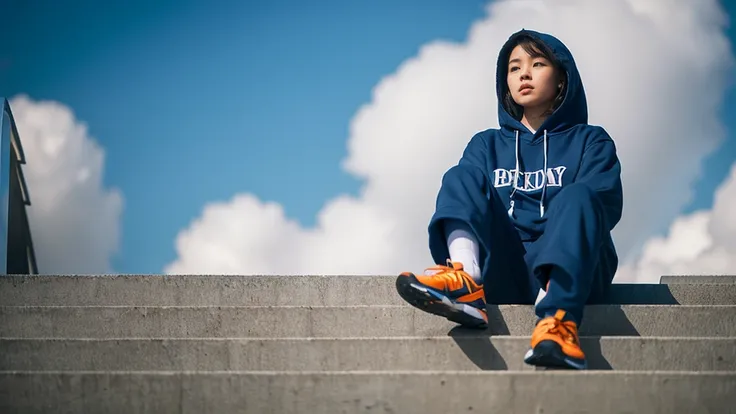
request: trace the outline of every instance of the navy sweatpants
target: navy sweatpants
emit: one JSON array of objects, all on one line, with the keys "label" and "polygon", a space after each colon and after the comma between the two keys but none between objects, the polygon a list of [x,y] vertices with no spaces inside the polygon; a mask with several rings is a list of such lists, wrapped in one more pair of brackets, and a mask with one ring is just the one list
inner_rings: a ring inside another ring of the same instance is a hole
[{"label": "navy sweatpants", "polygon": [[[554,314],[557,309],[564,309],[578,324],[582,323],[584,307],[591,297],[604,294],[612,280],[618,265],[618,259],[610,234],[604,221],[603,207],[593,191],[583,184],[567,184],[554,198],[545,214],[546,222],[544,233],[537,240],[522,242],[496,190],[491,186],[484,188],[485,178],[476,170],[454,166],[447,172],[445,178],[464,185],[442,186],[438,198],[443,200],[429,223],[429,237],[430,251],[435,263],[444,263],[449,256],[446,237],[455,226],[462,226],[474,232],[480,244],[480,263],[487,303],[492,304],[533,304],[539,291],[550,279],[550,286],[546,296],[536,307],[535,312],[539,318]],[[480,198],[478,192],[486,192]]]}]

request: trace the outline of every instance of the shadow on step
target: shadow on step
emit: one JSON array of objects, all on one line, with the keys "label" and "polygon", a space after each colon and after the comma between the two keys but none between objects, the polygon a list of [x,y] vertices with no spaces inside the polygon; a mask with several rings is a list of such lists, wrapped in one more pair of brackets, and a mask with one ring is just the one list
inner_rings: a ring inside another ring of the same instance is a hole
[{"label": "shadow on step", "polygon": [[601,347],[601,337],[584,337],[580,338],[581,342],[581,347],[586,356],[589,370],[612,370],[613,368],[603,354]]},{"label": "shadow on step", "polygon": [[[620,305],[594,305],[585,307],[583,322],[579,328],[579,336],[641,336],[637,328],[624,311]],[[646,323],[646,321],[641,320],[637,323]]]},{"label": "shadow on step", "polygon": [[[483,370],[500,370],[517,369],[528,346],[528,341],[534,328],[535,316],[513,312],[502,312],[498,306],[488,306],[489,327],[485,330],[468,329],[458,326],[452,329],[448,333],[467,357],[478,367]],[[612,336],[641,336],[620,305],[607,305],[605,306],[587,306],[585,312],[584,321],[580,328],[581,346],[588,360],[589,369],[598,370],[612,370],[612,366],[603,354],[601,346],[601,337]],[[523,346],[507,343],[503,344],[499,343],[500,351],[494,343],[492,337],[524,337]]]},{"label": "shadow on step", "polygon": [[[469,360],[482,370],[488,371],[501,370],[517,370],[523,366],[523,356],[528,348],[528,337],[524,337],[522,341],[511,343],[499,343],[498,348],[491,337],[485,336],[471,336],[466,334],[454,335],[451,330],[450,335]],[[583,337],[580,342],[586,356],[590,370],[613,370],[612,366],[603,354],[600,342],[602,337]]]},{"label": "shadow on step", "polygon": [[[448,333],[452,336],[476,336],[480,335],[495,336],[530,336],[534,328],[537,318],[528,306],[501,307],[497,305],[487,305],[488,328],[484,330],[456,327]],[[578,331],[581,336],[640,336],[638,329],[620,305],[587,305],[584,312],[584,320]],[[645,324],[649,322],[639,316],[638,323]]]},{"label": "shadow on step", "polygon": [[490,337],[486,336],[470,336],[465,334],[453,335],[453,331],[460,328],[455,328],[448,333],[467,357],[477,366],[483,370],[508,370],[508,366],[503,356],[497,349],[492,342]]},{"label": "shadow on step", "polygon": [[669,285],[663,284],[619,284],[613,283],[605,293],[598,295],[594,295],[589,299],[589,304],[613,304],[646,305],[678,305],[680,304],[673,294]]}]

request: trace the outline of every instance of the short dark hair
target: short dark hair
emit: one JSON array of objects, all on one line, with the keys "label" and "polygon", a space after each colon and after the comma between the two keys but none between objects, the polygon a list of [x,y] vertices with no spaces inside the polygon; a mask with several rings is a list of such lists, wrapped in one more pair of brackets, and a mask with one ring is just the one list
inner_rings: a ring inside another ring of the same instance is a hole
[{"label": "short dark hair", "polygon": [[[545,114],[550,115],[562,104],[567,90],[567,78],[566,71],[549,46],[545,43],[535,37],[523,33],[514,39],[508,50],[510,51],[517,46],[521,46],[532,58],[543,57],[549,61],[557,73],[563,77],[563,84],[554,100],[552,105]],[[503,96],[503,105],[505,110],[515,119],[520,120],[523,114],[523,108],[514,101],[509,89],[506,81],[504,81],[503,89],[505,92]]]}]

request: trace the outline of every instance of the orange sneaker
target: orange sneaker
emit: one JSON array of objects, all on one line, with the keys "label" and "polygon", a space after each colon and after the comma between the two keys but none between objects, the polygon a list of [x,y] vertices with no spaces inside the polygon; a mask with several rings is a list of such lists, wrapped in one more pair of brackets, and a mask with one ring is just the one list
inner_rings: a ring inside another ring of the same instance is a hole
[{"label": "orange sneaker", "polygon": [[531,347],[524,357],[524,362],[530,365],[555,368],[568,368],[584,370],[587,366],[585,355],[580,346],[577,324],[572,321],[563,321],[566,312],[558,309],[554,316],[550,316],[540,320],[533,331],[531,341]]},{"label": "orange sneaker", "polygon": [[444,317],[463,326],[486,329],[488,322],[485,297],[483,286],[476,283],[470,275],[464,271],[461,263],[448,260],[447,266],[439,265],[426,269],[425,275],[416,275],[410,272],[401,273],[396,280],[396,288],[400,296],[411,305],[426,312]]}]

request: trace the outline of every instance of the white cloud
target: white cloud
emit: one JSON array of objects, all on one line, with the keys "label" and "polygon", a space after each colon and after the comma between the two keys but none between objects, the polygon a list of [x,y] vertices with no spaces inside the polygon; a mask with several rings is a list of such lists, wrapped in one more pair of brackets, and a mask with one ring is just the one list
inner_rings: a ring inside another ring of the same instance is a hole
[{"label": "white cloud", "polygon": [[697,180],[701,161],[721,143],[725,130],[716,117],[733,59],[723,28],[727,21],[716,0],[692,2],[613,0],[605,2],[541,0],[537,1],[502,1],[489,4],[487,17],[472,26],[466,43],[432,42],[375,86],[372,99],[352,118],[345,169],[366,181],[359,198],[341,197],[327,202],[314,228],[304,228],[286,219],[277,205],[261,203],[251,195],[238,195],[232,200],[207,207],[202,217],[176,237],[177,259],[166,267],[166,273],[393,274],[406,269],[420,270],[431,264],[426,229],[443,172],[456,162],[473,133],[497,125],[494,75],[497,52],[510,34],[524,27],[554,34],[570,47],[581,71],[589,100],[590,122],[604,126],[616,140],[622,161],[626,200],[624,218],[614,234],[623,259],[632,259],[648,237],[665,230],[691,196],[690,186]]},{"label": "white cloud", "polygon": [[736,273],[736,216],[732,213],[736,200],[736,164],[733,164],[729,178],[716,190],[713,208],[707,211],[700,211],[681,217],[674,221],[667,235],[649,240],[643,248],[641,258],[635,263],[627,264],[621,268],[617,276],[617,281],[630,282],[658,283],[660,275],[695,275],[700,274],[715,275]]},{"label": "white cloud", "polygon": [[50,101],[34,101],[24,94],[9,100],[27,162],[22,169],[27,182],[32,205],[27,207],[39,272],[46,274],[61,274],[65,273],[90,274],[112,272],[111,258],[118,251],[123,200],[119,190],[104,188],[102,181],[104,166],[104,152],[88,133],[86,125],[76,120],[72,111],[61,103]]}]

